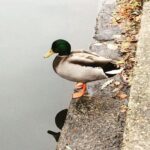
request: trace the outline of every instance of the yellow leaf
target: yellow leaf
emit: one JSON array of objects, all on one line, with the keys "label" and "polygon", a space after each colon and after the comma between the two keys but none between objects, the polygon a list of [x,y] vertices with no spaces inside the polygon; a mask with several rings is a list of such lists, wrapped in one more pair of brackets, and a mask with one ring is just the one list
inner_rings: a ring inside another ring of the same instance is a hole
[{"label": "yellow leaf", "polygon": [[116,65],[123,64],[126,62],[124,60],[120,60],[115,62]]},{"label": "yellow leaf", "polygon": [[123,42],[121,45],[121,49],[126,49],[130,47],[130,42]]}]

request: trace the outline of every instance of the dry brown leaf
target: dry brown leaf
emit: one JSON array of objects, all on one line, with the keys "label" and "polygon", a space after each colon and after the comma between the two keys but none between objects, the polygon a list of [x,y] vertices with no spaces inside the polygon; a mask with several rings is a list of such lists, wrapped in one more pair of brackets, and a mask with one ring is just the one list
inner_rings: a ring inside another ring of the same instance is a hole
[{"label": "dry brown leaf", "polygon": [[129,109],[128,108],[126,105],[122,105],[120,109],[120,112],[124,113],[125,112]]},{"label": "dry brown leaf", "polygon": [[120,99],[122,100],[127,98],[129,96],[122,91],[119,91],[119,92],[116,96]]}]

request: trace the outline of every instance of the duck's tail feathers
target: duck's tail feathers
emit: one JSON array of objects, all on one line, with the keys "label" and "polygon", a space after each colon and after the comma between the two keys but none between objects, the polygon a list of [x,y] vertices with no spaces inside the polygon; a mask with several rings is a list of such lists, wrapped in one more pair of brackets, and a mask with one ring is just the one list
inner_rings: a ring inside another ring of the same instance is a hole
[{"label": "duck's tail feathers", "polygon": [[109,77],[111,77],[122,72],[123,68],[118,68],[120,69],[117,69],[105,72],[105,74]]}]

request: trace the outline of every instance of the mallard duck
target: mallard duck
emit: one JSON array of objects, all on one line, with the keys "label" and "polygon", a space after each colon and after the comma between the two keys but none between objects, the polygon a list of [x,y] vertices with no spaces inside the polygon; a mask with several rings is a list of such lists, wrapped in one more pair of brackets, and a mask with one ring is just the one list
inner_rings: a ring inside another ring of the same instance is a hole
[{"label": "mallard duck", "polygon": [[51,49],[44,55],[44,58],[47,58],[52,55],[56,53],[58,53],[53,62],[53,68],[56,73],[63,78],[67,79],[68,80],[81,83],[77,85],[78,90],[79,89],[83,89],[78,92],[73,94],[73,98],[77,98],[83,96],[86,90],[86,83],[88,82],[105,79],[113,76],[118,73],[120,73],[120,69],[116,70],[117,68],[112,59],[105,58],[98,55],[89,51],[81,50],[71,52],[71,46],[69,42],[60,38],[52,43]]}]

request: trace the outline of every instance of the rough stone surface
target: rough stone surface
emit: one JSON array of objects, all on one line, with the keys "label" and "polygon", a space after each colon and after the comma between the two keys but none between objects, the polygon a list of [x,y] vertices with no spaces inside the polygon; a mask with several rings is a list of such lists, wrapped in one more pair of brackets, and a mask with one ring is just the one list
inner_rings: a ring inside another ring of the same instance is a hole
[{"label": "rough stone surface", "polygon": [[[126,113],[120,111],[122,105],[124,105],[125,101],[117,99],[115,94],[114,90],[111,85],[111,81],[115,80],[116,81],[121,81],[120,74],[110,79],[99,81],[89,83],[88,86],[94,95],[90,99],[90,97],[85,96],[79,99],[72,99],[70,105],[66,121],[61,133],[61,135],[57,146],[57,150],[120,150],[123,138],[124,125]],[[91,51],[97,52],[99,54],[106,57],[118,59],[119,55],[115,43],[115,37],[118,33],[119,28],[116,26],[114,27],[109,25],[111,20],[111,15],[116,5],[115,0],[111,0],[114,2],[112,3],[105,3],[101,14],[100,12],[97,20],[96,31],[96,37],[98,34],[103,39],[98,41],[96,40],[90,47]],[[111,36],[106,36],[106,34],[102,37],[100,31],[104,30],[103,29],[107,30]],[[108,84],[109,86],[103,87]],[[110,82],[110,84],[106,83],[106,82]],[[123,90],[128,90],[127,88]],[[107,51],[103,52],[107,49]]]},{"label": "rough stone surface", "polygon": [[96,40],[90,46],[90,50],[95,52],[100,55],[105,57],[115,59],[119,59],[119,57],[120,55],[118,50],[117,49],[118,47],[116,43],[114,42],[119,38],[120,38],[121,31],[119,27],[117,25],[113,25],[112,22],[112,15],[114,10],[116,6],[116,0],[104,0],[103,3],[102,7],[100,10],[96,19],[95,35],[93,38]]},{"label": "rough stone surface", "polygon": [[106,42],[96,42],[91,44],[90,46],[90,50],[95,52],[101,56],[108,58],[114,59],[117,60],[121,57],[120,56],[117,45],[113,42],[115,41],[108,41]]},{"label": "rough stone surface", "polygon": [[134,75],[135,75],[133,81],[131,89],[129,104],[129,110],[127,114],[126,128],[124,136],[124,145],[122,149],[123,150],[150,150],[150,2],[148,2],[144,4],[142,20],[141,25],[141,30],[140,30],[138,46],[137,51],[137,60],[138,64],[135,68]]},{"label": "rough stone surface", "polygon": [[[123,101],[114,98],[114,93],[112,92],[112,88],[109,86],[104,89],[106,90],[101,90],[102,85],[108,80],[103,80],[103,81],[96,84],[93,83],[95,87],[96,91],[94,95],[90,98],[86,96],[83,97],[79,99],[74,99],[72,100],[70,105],[69,110],[65,124],[63,128],[59,142],[57,146],[57,150],[120,150],[123,134],[125,113],[121,112],[120,111],[121,106],[123,105]],[[118,81],[119,76],[115,76],[114,80],[117,79]]]},{"label": "rough stone surface", "polygon": [[95,34],[94,38],[98,41],[102,42],[105,41],[110,41],[115,39],[117,35],[121,33],[121,31],[118,27],[117,25],[113,25],[112,22],[112,15],[114,10],[116,6],[116,0],[106,0],[104,1],[103,2],[102,9],[100,11],[96,20]]}]

